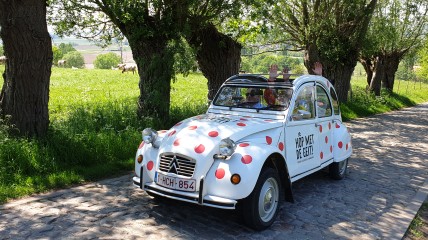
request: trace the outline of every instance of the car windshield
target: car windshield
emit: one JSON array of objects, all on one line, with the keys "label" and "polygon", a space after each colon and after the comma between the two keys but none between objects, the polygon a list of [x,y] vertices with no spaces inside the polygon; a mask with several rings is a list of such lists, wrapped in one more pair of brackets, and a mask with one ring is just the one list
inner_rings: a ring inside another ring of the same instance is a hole
[{"label": "car windshield", "polygon": [[275,86],[223,86],[216,97],[213,104],[216,106],[221,106],[233,108],[241,108],[260,109],[267,110],[282,111],[287,109],[293,92],[291,88]]}]

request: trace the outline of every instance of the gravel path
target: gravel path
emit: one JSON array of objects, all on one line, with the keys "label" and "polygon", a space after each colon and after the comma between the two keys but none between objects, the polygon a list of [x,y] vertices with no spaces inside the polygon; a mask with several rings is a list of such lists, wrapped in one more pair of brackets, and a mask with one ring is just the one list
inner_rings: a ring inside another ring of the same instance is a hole
[{"label": "gravel path", "polygon": [[235,212],[210,208],[168,200],[155,200],[143,192],[133,188],[131,182],[132,174],[102,181],[13,201],[0,206],[0,239],[171,239],[359,239],[401,239],[414,216],[428,194],[428,102],[411,108],[352,121],[345,124],[352,130],[354,153],[350,162],[347,177],[341,181],[331,180],[326,172],[319,172],[300,180],[292,185],[296,203],[282,203],[277,221],[269,229],[262,232],[256,232],[242,225]]}]

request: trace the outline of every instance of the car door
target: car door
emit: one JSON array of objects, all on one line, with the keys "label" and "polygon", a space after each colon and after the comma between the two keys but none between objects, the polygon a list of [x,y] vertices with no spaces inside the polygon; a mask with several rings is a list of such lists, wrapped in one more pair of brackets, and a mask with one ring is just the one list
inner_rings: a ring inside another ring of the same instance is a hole
[{"label": "car door", "polygon": [[289,112],[288,123],[285,130],[286,144],[287,148],[286,155],[290,177],[297,177],[303,175],[306,173],[319,166],[319,155],[314,154],[319,151],[316,143],[318,142],[318,128],[316,125],[315,96],[315,82],[303,84],[297,91],[292,100],[292,104]]},{"label": "car door", "polygon": [[316,86],[316,114],[317,122],[315,125],[318,129],[318,146],[319,152],[314,153],[319,155],[319,163],[320,165],[333,159],[333,137],[334,119],[332,107],[332,101],[330,97],[325,88],[322,85],[318,84]]}]

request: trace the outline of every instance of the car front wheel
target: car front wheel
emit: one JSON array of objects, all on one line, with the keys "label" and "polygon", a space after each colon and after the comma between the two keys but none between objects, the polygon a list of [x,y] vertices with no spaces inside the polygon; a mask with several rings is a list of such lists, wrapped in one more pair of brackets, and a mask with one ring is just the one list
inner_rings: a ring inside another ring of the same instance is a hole
[{"label": "car front wheel", "polygon": [[344,178],[346,171],[348,163],[348,158],[340,162],[333,162],[329,167],[329,171],[330,175],[333,179],[340,180]]},{"label": "car front wheel", "polygon": [[263,230],[269,227],[274,221],[278,213],[280,198],[279,196],[281,187],[278,172],[271,168],[266,168],[262,170],[262,171],[254,189],[252,193],[246,198],[242,201],[243,207],[243,212],[244,222],[250,227],[256,230]]}]

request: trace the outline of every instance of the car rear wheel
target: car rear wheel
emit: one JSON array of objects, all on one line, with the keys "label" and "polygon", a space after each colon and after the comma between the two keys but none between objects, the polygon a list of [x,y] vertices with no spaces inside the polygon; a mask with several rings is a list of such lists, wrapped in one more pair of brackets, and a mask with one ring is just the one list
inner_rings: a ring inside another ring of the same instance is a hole
[{"label": "car rear wheel", "polygon": [[246,224],[250,227],[256,230],[263,230],[269,227],[274,221],[278,213],[279,206],[280,200],[279,193],[280,195],[280,179],[277,171],[271,168],[266,168],[262,170],[259,178],[253,191],[248,197],[244,199],[242,203],[243,219]]},{"label": "car rear wheel", "polygon": [[329,173],[332,178],[336,180],[340,180],[344,178],[345,176],[348,163],[348,158],[340,162],[333,162],[329,167]]}]

